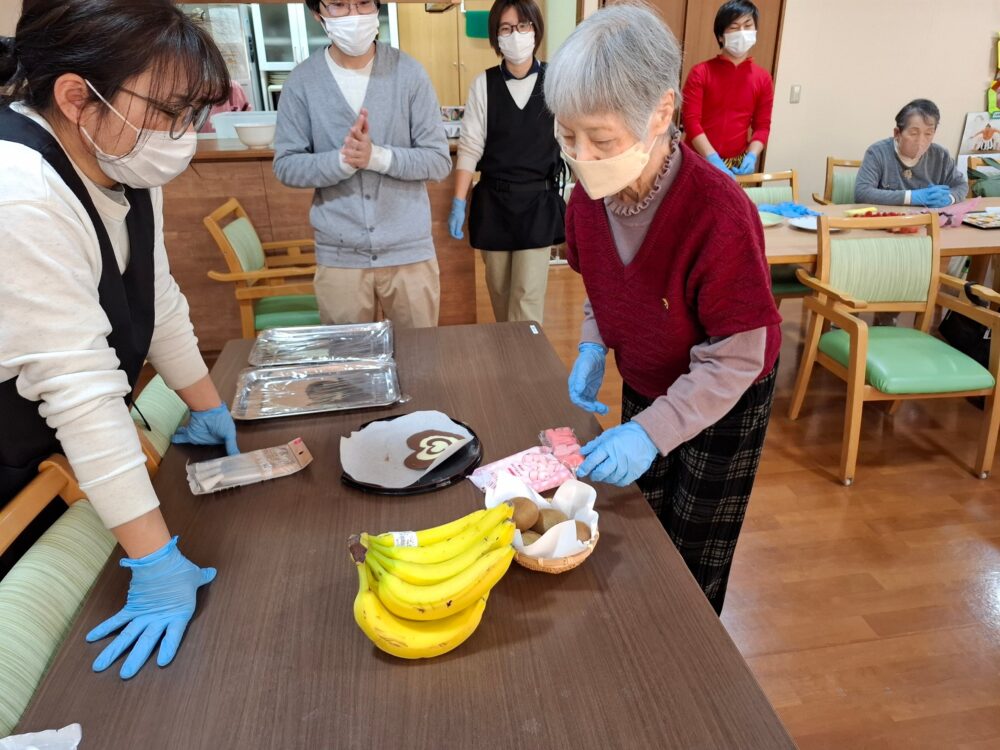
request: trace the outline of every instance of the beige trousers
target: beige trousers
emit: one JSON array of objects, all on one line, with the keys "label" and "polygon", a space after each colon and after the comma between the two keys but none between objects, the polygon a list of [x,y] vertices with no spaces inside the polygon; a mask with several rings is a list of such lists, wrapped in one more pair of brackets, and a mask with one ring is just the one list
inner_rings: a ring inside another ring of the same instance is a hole
[{"label": "beige trousers", "polygon": [[325,324],[340,324],[373,322],[377,320],[379,311],[398,328],[415,328],[436,326],[438,322],[440,298],[439,268],[436,258],[418,263],[371,269],[358,269],[317,266],[314,283],[321,321]]},{"label": "beige trousers", "polygon": [[486,281],[496,322],[521,321],[532,321],[543,322],[544,308],[550,252],[550,247],[512,251],[480,251],[486,267]]}]

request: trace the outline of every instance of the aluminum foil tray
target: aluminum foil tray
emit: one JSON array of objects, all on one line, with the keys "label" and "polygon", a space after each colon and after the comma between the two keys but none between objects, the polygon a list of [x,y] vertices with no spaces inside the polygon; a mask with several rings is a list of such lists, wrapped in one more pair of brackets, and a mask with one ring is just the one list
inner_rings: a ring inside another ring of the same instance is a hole
[{"label": "aluminum foil tray", "polygon": [[314,413],[386,406],[397,402],[400,398],[395,362],[390,360],[356,360],[349,361],[287,367],[247,368],[239,374],[232,409],[232,417],[243,420],[254,420]]},{"label": "aluminum foil tray", "polygon": [[258,335],[248,361],[251,366],[267,366],[329,362],[358,359],[391,359],[393,355],[393,332],[390,320],[376,323],[343,325],[290,327],[267,329]]}]

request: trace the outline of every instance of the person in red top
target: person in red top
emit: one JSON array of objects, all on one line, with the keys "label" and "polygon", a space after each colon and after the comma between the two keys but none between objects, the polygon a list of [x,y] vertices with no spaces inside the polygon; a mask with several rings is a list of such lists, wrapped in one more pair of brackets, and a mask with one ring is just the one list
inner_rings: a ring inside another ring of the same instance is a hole
[{"label": "person in red top", "polygon": [[697,64],[690,71],[683,90],[684,103],[682,117],[687,143],[716,167],[730,175],[753,173],[769,136],[774,96],[773,82],[769,73],[754,62],[749,53],[756,41],[759,14],[756,5],[748,0],[729,0],[720,7],[715,19],[714,30],[721,52],[717,57]]},{"label": "person in red top", "polygon": [[[680,134],[671,124],[676,105],[681,56],[676,40],[652,9],[634,5],[614,5],[598,11],[582,23],[561,46],[546,71],[545,100],[556,121],[558,142],[577,179],[566,214],[567,261],[582,277],[587,294],[579,354],[567,383],[571,402],[588,411],[606,415],[608,408],[596,400],[603,377],[607,352],[612,349],[623,380],[622,422],[583,446],[578,476],[621,486],[636,482],[716,611],[721,613],[732,559],[759,462],[771,410],[780,338],[780,318],[771,294],[761,225],[755,208],[741,188],[680,142]],[[635,49],[645,50],[637,64]]]}]

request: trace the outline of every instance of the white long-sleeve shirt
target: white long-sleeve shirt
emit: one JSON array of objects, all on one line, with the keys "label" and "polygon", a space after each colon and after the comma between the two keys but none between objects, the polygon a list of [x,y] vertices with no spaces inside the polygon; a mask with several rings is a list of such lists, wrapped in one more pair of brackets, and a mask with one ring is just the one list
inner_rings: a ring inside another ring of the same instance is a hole
[{"label": "white long-sleeve shirt", "polygon": [[[96,233],[82,204],[39,153],[21,145],[0,140],[0,254],[3,270],[0,274],[0,383],[17,377],[17,391],[25,398],[39,402],[39,411],[55,432],[80,484],[108,529],[126,523],[158,506],[132,419],[123,399],[130,389],[115,352],[106,343],[112,327],[99,302],[98,287],[103,265]],[[170,274],[162,227],[162,190],[150,191],[154,216],[155,326],[147,358],[173,390],[190,386],[208,374],[192,329],[187,302]],[[125,220],[129,207],[123,192],[100,188],[77,169],[108,233],[121,271],[127,266],[130,250]],[[17,104],[14,108],[53,132],[41,116]]]},{"label": "white long-sleeve shirt", "polygon": [[[462,120],[461,134],[457,150],[456,169],[475,172],[485,149],[487,118],[487,74],[483,72],[474,79],[468,95]],[[538,77],[538,73],[533,73],[522,79],[508,78],[505,83],[517,107],[523,110],[529,100]]]}]

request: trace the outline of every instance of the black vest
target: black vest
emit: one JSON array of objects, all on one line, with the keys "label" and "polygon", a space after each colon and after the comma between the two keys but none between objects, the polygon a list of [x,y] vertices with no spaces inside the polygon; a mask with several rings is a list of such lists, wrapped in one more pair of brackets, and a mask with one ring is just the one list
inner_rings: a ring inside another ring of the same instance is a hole
[{"label": "black vest", "polygon": [[471,246],[482,250],[517,250],[543,247],[564,242],[565,205],[556,184],[561,167],[560,150],[554,135],[554,118],[545,105],[543,91],[545,68],[543,63],[530,97],[523,110],[518,108],[507,86],[499,66],[486,70],[487,98],[487,114],[485,148],[477,167],[482,175],[471,196],[469,223]]},{"label": "black vest", "polygon": [[[134,388],[149,348],[154,326],[154,219],[149,191],[124,187],[130,207],[126,222],[130,246],[130,258],[125,274],[119,272],[117,259],[101,218],[78,174],[56,140],[36,122],[4,106],[0,110],[0,140],[18,143],[39,152],[75,195],[88,213],[100,246],[102,269],[98,287],[99,301],[113,328],[106,341],[114,349],[130,386]],[[16,390],[16,376],[0,384],[0,414],[4,423],[0,432],[0,506],[6,503],[34,477],[39,462],[60,449],[55,433],[39,414],[38,403],[22,398]],[[0,247],[0,265],[3,253],[20,253],[19,247]],[[58,294],[58,290],[39,289],[38,294]]]}]

